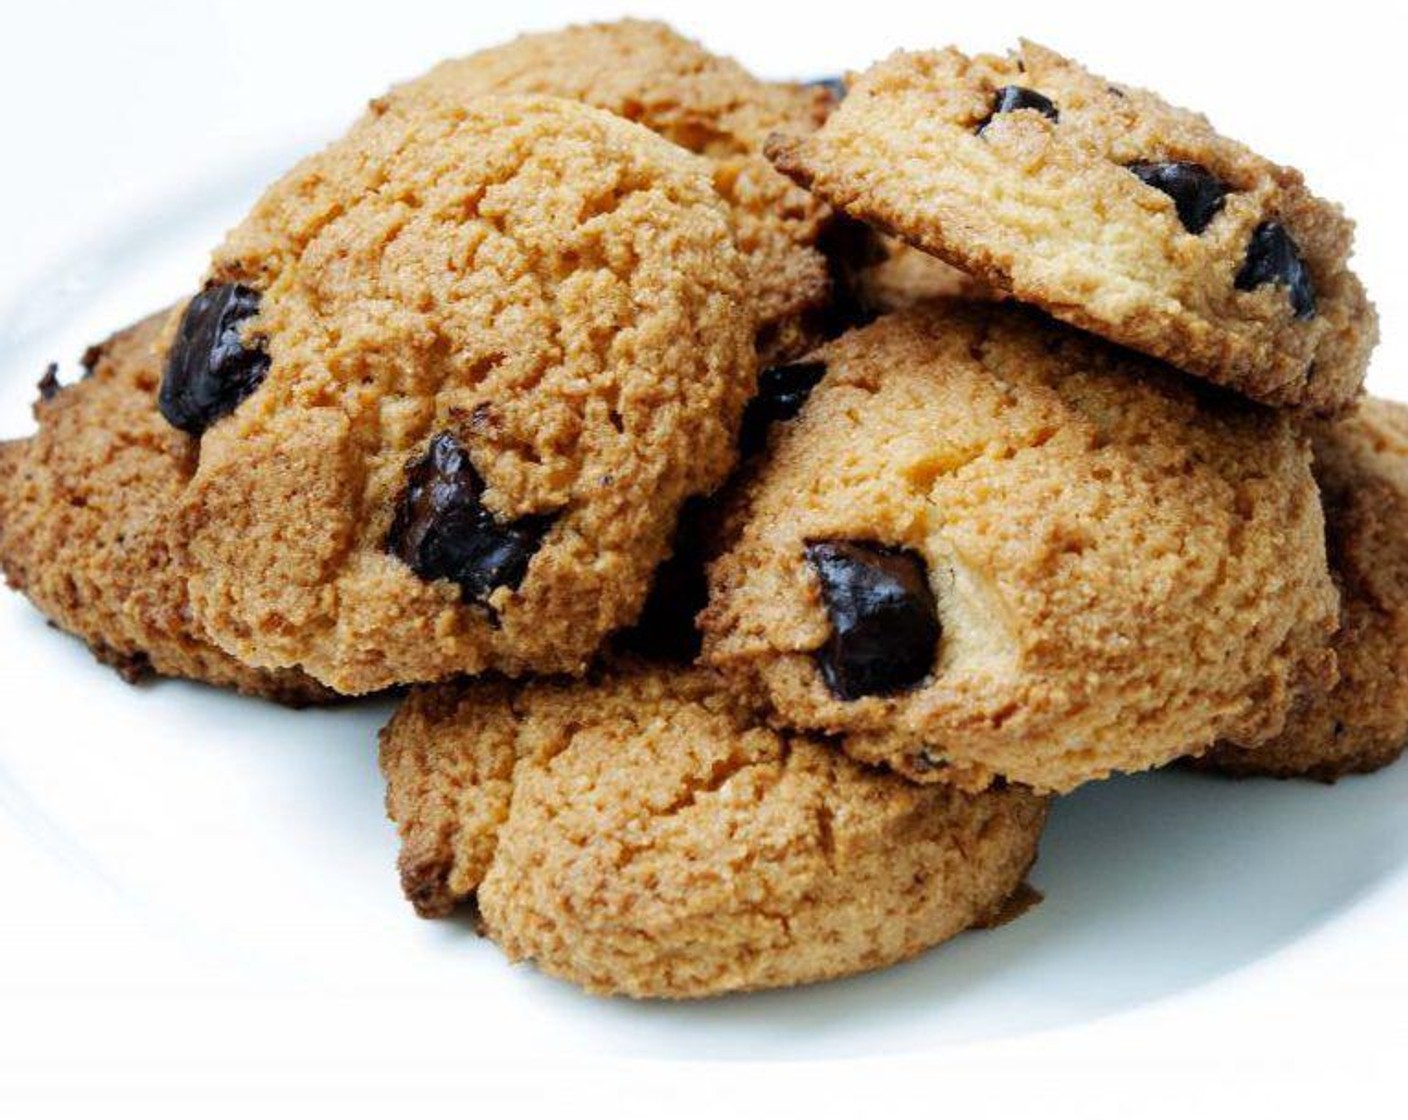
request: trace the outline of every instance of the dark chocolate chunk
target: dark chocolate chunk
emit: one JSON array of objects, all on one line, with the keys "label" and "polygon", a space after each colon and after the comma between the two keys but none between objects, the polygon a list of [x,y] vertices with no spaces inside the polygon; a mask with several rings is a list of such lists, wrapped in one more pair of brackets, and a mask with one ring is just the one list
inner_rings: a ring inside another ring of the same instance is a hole
[{"label": "dark chocolate chunk", "polygon": [[85,380],[92,376],[105,351],[105,343],[89,345],[85,350],[80,360],[81,366],[84,372],[82,376]]},{"label": "dark chocolate chunk", "polygon": [[995,94],[991,113],[975,129],[980,135],[996,115],[1026,109],[1035,110],[1054,122],[1059,121],[1059,111],[1052,101],[1036,91],[1020,86],[1010,85],[999,88]]},{"label": "dark chocolate chunk", "polygon": [[1255,230],[1248,245],[1245,262],[1235,278],[1235,287],[1240,290],[1249,291],[1266,284],[1283,284],[1287,287],[1295,318],[1303,320],[1313,318],[1316,312],[1316,298],[1312,279],[1296,244],[1284,226],[1278,220],[1263,221]]},{"label": "dark chocolate chunk", "polygon": [[805,554],[820,580],[822,600],[833,628],[830,637],[816,655],[825,682],[834,695],[847,702],[864,696],[893,694],[919,684],[931,671],[942,631],[924,560],[917,553],[871,543],[847,541],[815,541],[807,544]]},{"label": "dark chocolate chunk", "polygon": [[261,385],[271,363],[268,355],[260,349],[246,347],[242,338],[242,325],[259,311],[260,294],[241,284],[224,284],[205,289],[188,303],[168,357],[158,399],[161,414],[175,427],[198,437],[217,420],[231,412]]},{"label": "dark chocolate chunk", "polygon": [[759,375],[758,392],[745,408],[739,439],[741,453],[746,456],[761,450],[765,444],[769,427],[773,422],[791,419],[797,415],[813,389],[826,373],[825,363],[818,361],[805,361],[767,368]]},{"label": "dark chocolate chunk", "polygon": [[1200,234],[1222,208],[1229,188],[1201,164],[1184,161],[1164,162],[1139,162],[1128,165],[1128,169],[1145,184],[1167,194],[1174,202],[1179,219],[1189,233]]},{"label": "dark chocolate chunk", "polygon": [[552,515],[529,515],[504,523],[482,504],[484,483],[457,439],[449,432],[434,436],[424,456],[409,468],[407,484],[398,504],[385,547],[425,580],[448,579],[458,584],[467,600],[484,601],[496,587],[517,588],[551,524]]},{"label": "dark chocolate chunk", "polygon": [[58,367],[56,363],[50,363],[37,384],[37,388],[41,401],[47,402],[52,400],[61,392],[63,387],[57,377]]}]

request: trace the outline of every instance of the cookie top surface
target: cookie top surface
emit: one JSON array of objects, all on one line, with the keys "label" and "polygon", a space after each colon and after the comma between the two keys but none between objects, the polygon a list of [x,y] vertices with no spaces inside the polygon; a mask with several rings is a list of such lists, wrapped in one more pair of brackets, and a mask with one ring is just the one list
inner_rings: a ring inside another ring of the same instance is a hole
[{"label": "cookie top surface", "polygon": [[1204,117],[1169,105],[1150,92],[1112,84],[1045,48],[1026,42],[1011,57],[965,56],[955,50],[895,54],[860,75],[823,128],[810,136],[778,137],[768,149],[778,167],[857,219],[874,223],[1057,317],[1269,404],[1334,412],[1356,398],[1377,333],[1377,318],[1347,263],[1353,228],[1337,207],[1310,194],[1297,171],[1273,163],[1215,132]]},{"label": "cookie top surface", "polygon": [[833,104],[830,93],[814,85],[760,81],[732,59],[715,55],[661,23],[627,19],[524,35],[508,43],[440,63],[423,76],[396,87],[372,104],[373,114],[441,101],[460,104],[491,93],[537,93],[579,100],[634,121],[712,162],[715,186],[729,204],[739,247],[749,264],[757,291],[760,351],[768,361],[805,349],[813,332],[815,312],[827,302],[829,285],[826,262],[817,244],[830,212],[820,201],[775,171],[762,154],[767,135],[779,130],[804,136],[819,125]]},{"label": "cookie top surface", "polygon": [[28,596],[53,623],[86,641],[98,657],[132,680],[150,672],[199,680],[293,703],[325,699],[326,691],[298,673],[254,671],[231,658],[202,638],[190,620],[184,581],[169,534],[172,516],[195,465],[196,448],[188,436],[171,428],[158,413],[155,399],[162,369],[155,348],[168,313],[160,313],[110,337],[85,355],[86,378],[63,389],[46,376],[35,411],[40,428],[33,437],[0,445],[0,563],[10,584]]},{"label": "cookie top surface", "polygon": [[996,775],[1057,792],[1117,770],[1140,770],[1204,749],[1230,728],[1254,741],[1279,731],[1293,684],[1331,671],[1327,643],[1338,609],[1324,554],[1323,525],[1306,443],[1289,417],[1215,391],[1016,305],[950,305],[890,315],[815,352],[827,371],[794,421],[775,426],[771,455],[736,499],[736,539],[711,567],[704,657],[761,695],[785,724],[845,734],[846,749],[864,761],[885,762],[914,777],[981,787]]},{"label": "cookie top surface", "polygon": [[1314,470],[1322,492],[1331,569],[1341,594],[1341,627],[1334,640],[1340,679],[1331,690],[1310,690],[1291,714],[1283,734],[1251,750],[1224,743],[1208,755],[1209,764],[1237,773],[1311,777],[1326,780],[1376,769],[1398,758],[1408,741],[1408,405],[1367,397],[1350,417],[1340,422],[1317,424],[1313,430]]},{"label": "cookie top surface", "polygon": [[472,895],[487,931],[511,955],[596,992],[679,998],[815,981],[873,968],[905,958],[993,915],[1014,891],[1034,858],[1045,811],[1044,799],[1016,789],[971,796],[943,786],[924,787],[858,765],[815,739],[768,730],[706,671],[630,668],[577,684],[484,682],[415,690],[383,734],[381,762],[388,779],[388,807],[402,834],[401,872],[408,895],[425,915],[441,914]]},{"label": "cookie top surface", "polygon": [[747,275],[704,162],[636,125],[578,103],[542,97],[504,97],[368,121],[276,183],[215,253],[207,289],[225,310],[215,325],[185,323],[174,347],[211,355],[245,373],[228,347],[265,355],[262,382],[208,428],[182,510],[190,544],[192,602],[202,623],[221,645],[255,665],[298,666],[343,692],[482,671],[578,671],[606,635],[634,618],[685,497],[716,487],[734,462],[737,424],[756,379]]}]

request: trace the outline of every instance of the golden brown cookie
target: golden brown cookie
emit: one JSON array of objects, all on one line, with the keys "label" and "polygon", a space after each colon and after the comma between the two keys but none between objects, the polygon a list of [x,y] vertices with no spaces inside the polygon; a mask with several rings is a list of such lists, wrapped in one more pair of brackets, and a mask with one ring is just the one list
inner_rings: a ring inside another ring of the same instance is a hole
[{"label": "golden brown cookie", "polygon": [[797,419],[776,426],[769,456],[737,499],[738,540],[710,568],[710,603],[704,614],[705,658],[763,697],[784,724],[845,736],[844,748],[861,761],[886,763],[920,781],[946,780],[979,789],[997,776],[1058,792],[1111,773],[1155,767],[1235,734],[1254,742],[1279,732],[1295,688],[1333,672],[1327,643],[1338,616],[1307,443],[1287,416],[1216,391],[1017,305],[949,305],[893,314],[826,346],[811,357],[826,370]]},{"label": "golden brown cookie", "polygon": [[817,244],[830,213],[820,201],[776,172],[762,154],[767,136],[777,129],[804,136],[819,125],[832,105],[832,94],[817,85],[760,81],[731,59],[717,56],[662,23],[626,19],[522,36],[508,43],[439,64],[424,76],[396,87],[372,104],[373,114],[398,111],[436,101],[462,104],[489,93],[535,93],[576,99],[635,121],[667,139],[710,160],[716,189],[729,203],[738,244],[749,265],[756,288],[760,353],[768,361],[795,355],[816,341],[817,315],[829,299],[828,267]]},{"label": "golden brown cookie", "polygon": [[969,299],[996,298],[999,293],[941,259],[897,239],[881,236],[883,255],[876,262],[861,269],[856,280],[862,305],[879,313],[908,309],[936,299],[964,298]]},{"label": "golden brown cookie", "polygon": [[1353,228],[1339,208],[1310,194],[1297,171],[1273,163],[1215,132],[1204,117],[1170,106],[1150,92],[1112,84],[1045,48],[1026,42],[1011,57],[965,56],[955,50],[891,55],[852,82],[845,100],[820,131],[808,136],[780,136],[768,149],[777,166],[847,214],[880,226],[1050,314],[1267,403],[1331,411],[1351,403],[1359,391],[1378,323],[1357,277],[1347,267]]},{"label": "golden brown cookie", "polygon": [[971,796],[945,786],[921,786],[860,766],[813,738],[770,730],[704,671],[636,668],[573,684],[484,682],[415,690],[383,733],[381,762],[388,781],[388,808],[402,835],[401,872],[407,895],[427,917],[474,898],[485,930],[510,955],[597,993],[680,999],[823,980],[895,963],[999,914],[1035,858],[1046,802],[1017,788]]},{"label": "golden brown cookie", "polygon": [[183,502],[194,612],[215,641],[245,661],[268,667],[296,666],[348,694],[482,670],[579,672],[607,635],[635,618],[685,498],[717,487],[733,465],[740,412],[755,388],[754,323],[746,271],[705,163],[634,123],[575,102],[545,97],[496,97],[370,120],[275,184],[215,254],[202,307],[178,328],[166,379],[171,419],[204,432],[199,467]]},{"label": "golden brown cookie", "polygon": [[1301,776],[1330,781],[1347,774],[1369,772],[1395,761],[1408,743],[1408,405],[1366,397],[1354,414],[1339,423],[1320,423],[1313,428],[1314,468],[1324,502],[1330,564],[1341,594],[1341,627],[1334,640],[1341,679],[1331,691],[1310,691],[1292,711],[1283,734],[1253,750],[1222,743],[1202,760],[1210,767],[1241,775]]},{"label": "golden brown cookie", "polygon": [[170,519],[195,465],[196,448],[191,438],[169,427],[154,404],[161,368],[153,346],[169,313],[160,313],[115,335],[85,355],[86,378],[61,389],[51,373],[41,384],[41,398],[34,409],[40,428],[34,436],[0,445],[0,564],[8,581],[59,627],[82,638],[100,660],[133,681],[148,673],[184,677],[296,704],[329,699],[327,691],[297,672],[261,672],[238,663],[205,640],[190,618],[183,576],[173,559]]}]

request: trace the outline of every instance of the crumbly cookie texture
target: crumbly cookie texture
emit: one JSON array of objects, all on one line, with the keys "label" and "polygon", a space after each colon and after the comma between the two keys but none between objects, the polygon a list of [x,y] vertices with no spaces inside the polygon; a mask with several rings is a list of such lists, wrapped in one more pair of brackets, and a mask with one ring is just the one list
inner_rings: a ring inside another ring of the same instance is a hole
[{"label": "crumbly cookie texture", "polygon": [[0,564],[8,581],[59,627],[83,639],[99,659],[133,682],[149,673],[194,679],[297,705],[329,699],[328,691],[297,672],[261,672],[242,665],[206,641],[190,618],[183,575],[174,558],[170,519],[195,465],[197,450],[191,438],[172,429],[158,413],[155,398],[162,370],[154,348],[168,312],[128,327],[86,353],[86,378],[64,388],[47,376],[34,411],[40,427],[34,436],[0,445]]},{"label": "crumbly cookie texture", "polygon": [[711,567],[704,656],[747,690],[757,689],[782,723],[844,736],[844,748],[862,761],[886,763],[913,778],[981,788],[998,775],[1042,790],[1063,791],[1116,771],[1137,771],[1205,750],[1221,735],[1257,742],[1279,732],[1296,689],[1334,673],[1328,641],[1337,621],[1337,598],[1327,569],[1320,508],[1307,443],[1288,416],[1214,390],[1015,305],[949,305],[892,314],[815,352],[826,372],[796,419],[776,426],[771,454],[736,499],[737,539]]},{"label": "crumbly cookie texture", "polygon": [[[706,164],[640,126],[579,103],[544,97],[494,97],[368,121],[276,183],[215,253],[207,291],[223,300],[223,333],[182,326],[175,343],[196,350],[210,334],[225,341],[211,353],[227,364],[231,332],[268,359],[262,382],[207,429],[181,517],[191,556],[191,599],[198,618],[221,646],[254,665],[298,667],[347,694],[486,670],[579,672],[606,636],[636,617],[684,499],[717,487],[733,465],[739,416],[756,383],[749,281]],[[199,403],[203,365],[181,361],[196,370],[188,398]]]},{"label": "crumbly cookie texture", "polygon": [[817,341],[818,314],[830,299],[828,272],[818,242],[831,212],[822,202],[774,170],[762,153],[768,134],[780,130],[803,136],[818,127],[833,104],[833,95],[821,86],[760,81],[732,59],[714,55],[662,23],[627,19],[522,36],[508,43],[439,64],[422,77],[396,87],[372,104],[373,115],[442,100],[462,104],[489,93],[537,93],[576,99],[638,122],[674,143],[709,159],[716,188],[729,204],[739,248],[747,260],[756,290],[760,352],[766,361],[793,356]]},{"label": "crumbly cookie texture", "polygon": [[596,993],[680,999],[817,981],[885,966],[999,916],[1033,861],[1046,808],[1044,799],[1016,788],[971,795],[943,786],[920,786],[857,764],[815,738],[768,729],[706,671],[634,667],[573,684],[484,682],[416,689],[382,735],[381,763],[388,780],[388,808],[404,840],[400,864],[406,894],[426,917],[446,913],[459,901],[475,899],[484,929],[507,953]]},{"label": "crumbly cookie texture", "polygon": [[1396,760],[1408,742],[1408,405],[1368,398],[1348,420],[1319,424],[1313,429],[1314,465],[1325,508],[1330,564],[1341,593],[1341,626],[1334,643],[1341,675],[1333,690],[1308,693],[1293,711],[1281,736],[1252,750],[1222,743],[1203,759],[1209,766],[1236,774],[1311,778],[1329,781],[1348,774],[1371,772]]},{"label": "crumbly cookie texture", "polygon": [[806,136],[778,136],[767,149],[777,166],[831,204],[864,221],[871,222],[1064,320],[1269,404],[1333,412],[1355,400],[1377,335],[1377,316],[1347,263],[1353,227],[1337,207],[1310,194],[1297,171],[1277,165],[1216,133],[1204,117],[1170,106],[1150,92],[1112,84],[1051,51],[1025,41],[1011,57],[965,56],[955,50],[894,54],[853,81],[842,104],[819,132]]}]

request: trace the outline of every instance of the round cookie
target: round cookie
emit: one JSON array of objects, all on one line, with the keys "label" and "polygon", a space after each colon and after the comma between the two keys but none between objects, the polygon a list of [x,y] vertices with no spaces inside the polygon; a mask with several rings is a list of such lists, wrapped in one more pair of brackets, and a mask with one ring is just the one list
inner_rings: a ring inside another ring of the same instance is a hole
[{"label": "round cookie", "polygon": [[730,206],[738,246],[746,258],[756,287],[760,354],[768,361],[796,355],[815,342],[820,314],[831,296],[827,268],[818,244],[830,214],[827,206],[774,170],[762,153],[767,136],[777,130],[803,135],[817,128],[833,104],[832,93],[818,85],[760,81],[733,60],[715,55],[662,23],[626,19],[525,35],[503,45],[440,63],[424,76],[396,87],[372,104],[373,115],[443,101],[461,105],[486,94],[535,93],[575,99],[625,117],[710,160],[716,188]]},{"label": "round cookie", "polygon": [[903,238],[1052,315],[1269,404],[1332,411],[1351,403],[1358,393],[1377,334],[1377,319],[1358,279],[1347,267],[1353,227],[1337,207],[1310,194],[1297,171],[1282,167],[1217,134],[1204,117],[1170,106],[1149,92],[1109,83],[1045,48],[1026,42],[1010,57],[967,57],[954,50],[895,54],[859,76],[820,132],[805,136],[779,136],[767,149],[778,167],[840,209]]},{"label": "round cookie", "polygon": [[704,657],[763,698],[784,724],[844,736],[843,747],[861,761],[887,764],[915,779],[982,787],[999,777],[1058,792],[1111,773],[1155,767],[1234,735],[1252,743],[1279,732],[1296,688],[1329,677],[1337,601],[1325,560],[1322,518],[1307,445],[1289,417],[1217,392],[1016,305],[951,304],[892,314],[821,349],[811,357],[826,370],[797,419],[776,428],[769,457],[737,498],[737,538],[711,566]]},{"label": "round cookie", "polygon": [[215,253],[202,308],[177,328],[164,391],[173,423],[205,427],[199,467],[183,503],[193,610],[215,640],[245,661],[267,667],[297,666],[346,694],[488,670],[580,672],[605,637],[636,617],[685,499],[718,486],[733,465],[738,421],[756,380],[748,277],[705,163],[635,124],[578,103],[543,97],[498,97],[370,120],[275,184]]},{"label": "round cookie", "polygon": [[472,897],[485,930],[513,960],[533,959],[542,970],[596,992],[679,999],[818,981],[893,964],[1000,914],[1035,859],[1046,801],[1018,788],[972,795],[944,786],[921,786],[857,765],[815,738],[770,730],[704,670],[635,668],[574,684],[483,682],[415,690],[382,734],[381,764],[388,780],[388,808],[402,835],[401,872],[406,893],[423,916],[441,915]]},{"label": "round cookie", "polygon": [[1320,423],[1313,428],[1314,468],[1324,503],[1330,565],[1341,594],[1341,627],[1333,642],[1341,678],[1333,690],[1310,692],[1293,710],[1281,735],[1251,750],[1224,742],[1202,759],[1207,766],[1240,775],[1300,776],[1329,781],[1348,774],[1370,772],[1395,761],[1408,743],[1408,405],[1367,398],[1350,417],[1338,423]]},{"label": "round cookie", "polygon": [[326,690],[297,672],[262,672],[242,665],[207,642],[190,619],[184,579],[174,556],[170,517],[195,466],[196,448],[191,438],[172,429],[158,413],[155,398],[162,370],[154,348],[168,313],[161,313],[120,332],[85,354],[86,378],[61,389],[52,370],[45,377],[35,412],[40,428],[33,437],[0,445],[0,564],[8,581],[60,628],[82,638],[99,659],[133,682],[148,673],[193,679],[296,705],[330,699]]}]

